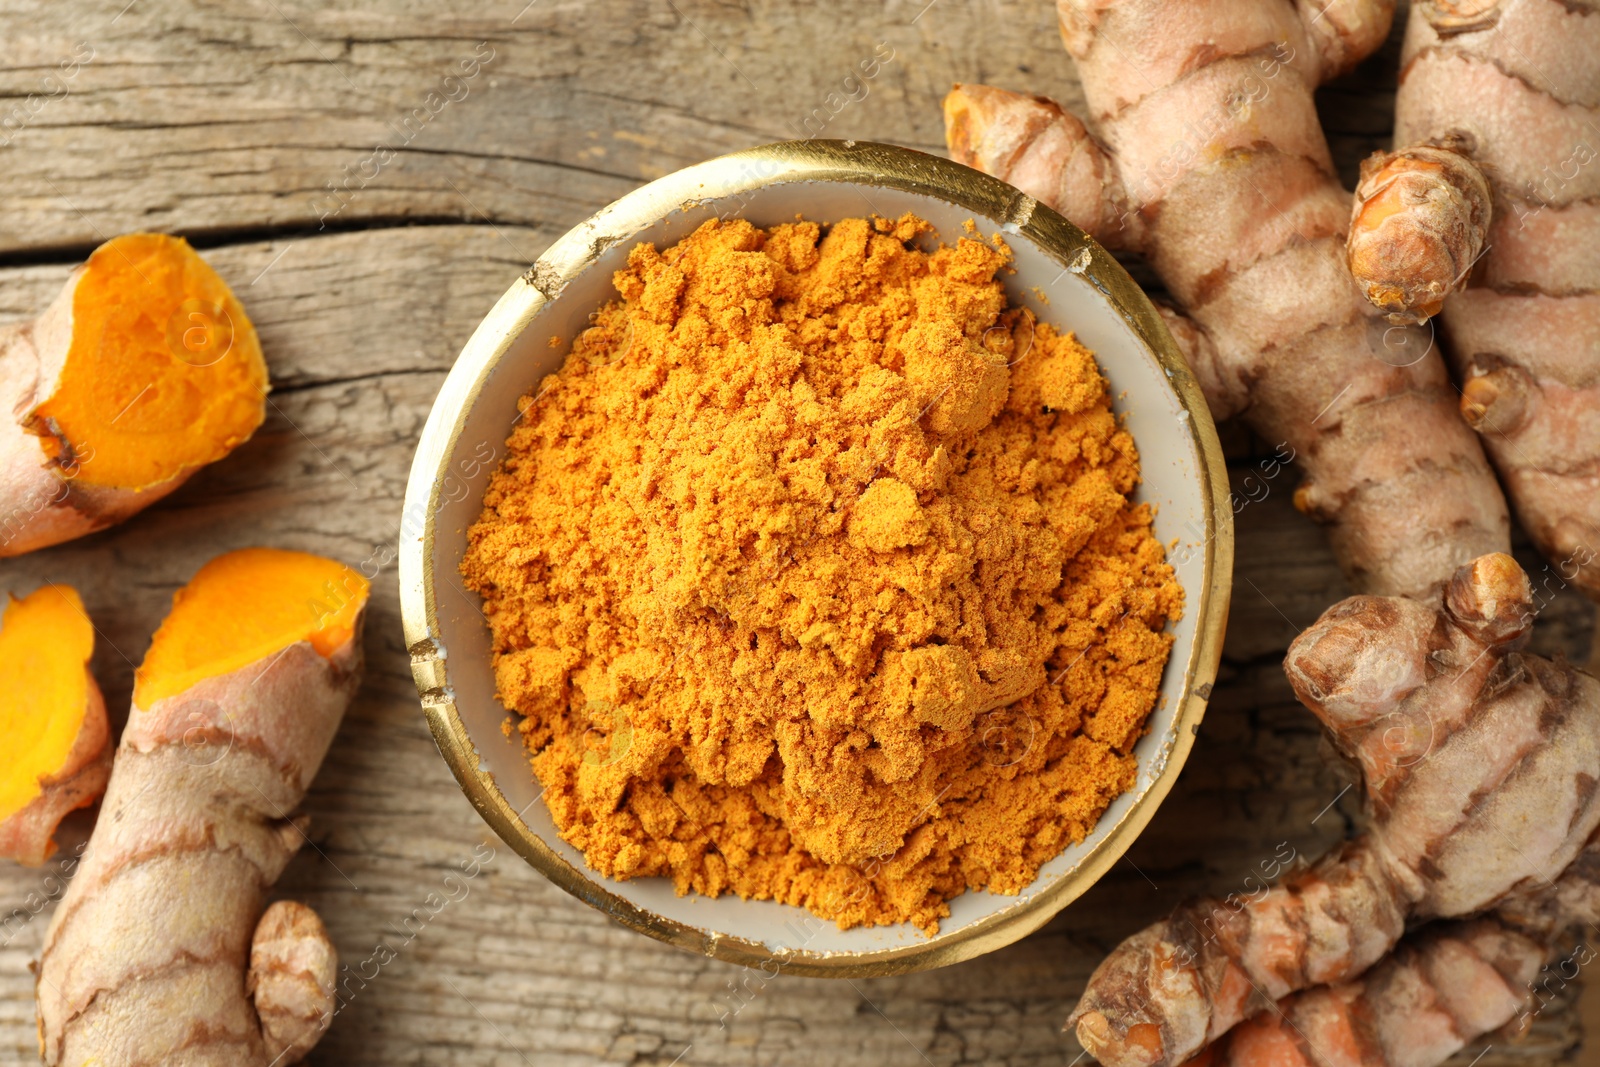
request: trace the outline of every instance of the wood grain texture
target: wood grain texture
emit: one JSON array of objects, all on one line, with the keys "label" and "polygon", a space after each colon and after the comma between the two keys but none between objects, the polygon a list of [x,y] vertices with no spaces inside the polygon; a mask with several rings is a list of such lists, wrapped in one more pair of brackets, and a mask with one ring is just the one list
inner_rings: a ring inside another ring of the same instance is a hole
[{"label": "wood grain texture", "polygon": [[[175,591],[212,554],[259,542],[366,561],[394,542],[412,449],[434,395],[462,342],[500,293],[561,231],[640,182],[721,152],[807,132],[940,147],[939,98],[952,80],[980,80],[1080,100],[1045,2],[846,3],[513,0],[461,16],[408,0],[326,7],[269,0],[248,4],[45,2],[0,5],[0,162],[0,322],[36,314],[86,250],[116,232],[151,227],[188,234],[241,296],[257,324],[276,386],[266,424],[250,443],[129,525],[0,566],[0,585],[21,593],[48,579],[77,584],[101,633],[94,666],[114,710],[126,707],[135,665]],[[1224,672],[1199,742],[1178,788],[1124,863],[1042,932],[991,956],[935,973],[856,982],[753,977],[627,932],[546,882],[489,833],[456,787],[422,723],[402,645],[393,565],[375,583],[367,636],[369,678],[307,800],[314,844],[294,861],[279,888],[319,909],[346,963],[359,964],[382,942],[397,956],[350,996],[313,1064],[1070,1064],[1080,1050],[1059,1029],[1067,1009],[1105,949],[1188,893],[1232,891],[1285,840],[1309,857],[1343,835],[1359,813],[1309,716],[1294,704],[1278,664],[1291,636],[1345,591],[1320,532],[1293,511],[1286,474],[1239,514],[1239,569]],[[34,1062],[31,961],[60,886],[50,872],[0,868],[0,1063]],[[1323,116],[1346,174],[1389,128],[1394,43],[1388,55],[1325,95]],[[1558,1063],[1578,1043],[1569,990],[1520,1046],[1498,1041],[1479,1065]],[[1587,655],[1590,609],[1566,593],[1546,609],[1541,645]],[[331,214],[326,190],[385,143],[400,150]],[[493,849],[465,898],[430,912],[445,875]],[[882,41],[895,53],[853,102],[843,81]],[[1264,450],[1233,429],[1227,434],[1240,485]],[[482,45],[494,51],[462,92],[443,80]],[[82,42],[94,52],[56,92],[42,83]],[[435,92],[459,94],[406,138],[402,123]],[[90,821],[76,816],[62,840],[70,852]]]}]

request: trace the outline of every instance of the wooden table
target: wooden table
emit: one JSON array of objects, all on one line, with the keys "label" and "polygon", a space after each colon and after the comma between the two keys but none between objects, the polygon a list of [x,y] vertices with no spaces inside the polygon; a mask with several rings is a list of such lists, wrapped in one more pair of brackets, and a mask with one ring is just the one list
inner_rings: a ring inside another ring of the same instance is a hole
[{"label": "wooden table", "polygon": [[[4,586],[22,593],[45,579],[76,583],[101,631],[94,666],[112,708],[126,708],[133,669],[177,587],[214,553],[259,542],[363,561],[394,541],[413,445],[444,374],[477,320],[560,232],[639,183],[724,151],[795,136],[872,138],[942,152],[939,98],[952,81],[982,80],[1082,103],[1045,0],[887,3],[675,0],[495,0],[476,15],[447,15],[414,0],[330,7],[293,0],[194,5],[168,0],[11,1],[0,8],[0,321],[33,316],[92,247],[118,232],[157,228],[187,235],[233,286],[257,323],[275,383],[266,424],[247,445],[123,528],[0,565]],[[1282,841],[1311,856],[1347,832],[1359,813],[1310,718],[1293,701],[1278,664],[1290,637],[1345,592],[1320,532],[1291,509],[1287,482],[1239,514],[1237,583],[1221,685],[1180,785],[1125,863],[1044,930],[1003,952],[934,973],[851,982],[781,977],[731,1001],[734,969],[628,932],[549,884],[488,833],[439,759],[419,711],[401,638],[393,565],[376,581],[367,636],[369,676],[306,803],[315,829],[279,887],[319,909],[347,962],[385,942],[398,956],[350,1000],[311,1062],[322,1064],[1071,1064],[1079,1049],[1059,1026],[1093,965],[1112,944],[1192,891],[1230,892]],[[0,934],[0,1060],[33,1063],[35,1043],[31,975],[56,883],[50,870],[0,869],[0,914],[20,908]],[[1388,136],[1396,43],[1323,98],[1323,116],[1348,182],[1360,157]],[[1563,1001],[1520,1047],[1500,1041],[1482,1062],[1555,1063],[1577,1045],[1576,1013]],[[1586,656],[1590,609],[1566,595],[1545,611],[1540,646]],[[466,898],[429,917],[423,899],[483,843],[495,851]],[[1251,469],[1253,444],[1241,431],[1224,428],[1240,478]],[[847,81],[873,53],[893,55],[871,79]],[[82,840],[85,816],[62,839]]]}]

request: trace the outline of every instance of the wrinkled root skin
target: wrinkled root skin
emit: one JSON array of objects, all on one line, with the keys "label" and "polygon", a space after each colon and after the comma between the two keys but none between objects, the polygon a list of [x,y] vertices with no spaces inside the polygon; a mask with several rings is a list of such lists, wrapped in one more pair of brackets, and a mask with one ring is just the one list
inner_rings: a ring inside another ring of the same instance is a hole
[{"label": "wrinkled root skin", "polygon": [[1297,989],[1357,973],[1382,957],[1403,933],[1406,901],[1367,839],[1358,839],[1255,899],[1198,900],[1181,906],[1168,919],[1126,940],[1097,968],[1070,1020],[1082,1045],[1107,1067],[1163,1067],[1182,1062],[1238,1024],[1272,1007],[1275,1000]]},{"label": "wrinkled root skin", "polygon": [[1530,1010],[1533,985],[1546,957],[1545,945],[1491,918],[1472,922],[1438,924],[1406,938],[1393,954],[1355,980],[1310,990],[1284,999],[1275,1009],[1241,1024],[1190,1062],[1191,1067],[1404,1067],[1440,1063],[1480,1036],[1513,1022]]},{"label": "wrinkled root skin", "polygon": [[308,907],[295,901],[279,901],[268,907],[257,925],[252,941],[246,993],[251,997],[260,1020],[266,1053],[273,1063],[298,1063],[309,1053],[329,1027],[336,1005],[337,953],[320,918]]},{"label": "wrinkled root skin", "polygon": [[[1171,1067],[1297,991],[1349,983],[1385,956],[1412,921],[1473,916],[1501,908],[1538,950],[1515,947],[1513,964],[1502,965],[1502,941],[1468,939],[1507,981],[1542,956],[1547,940],[1567,924],[1600,914],[1600,708],[1600,682],[1568,666],[1522,652],[1536,611],[1529,578],[1508,555],[1491,553],[1458,570],[1438,606],[1397,597],[1356,596],[1335,605],[1292,643],[1284,668],[1297,695],[1362,773],[1372,829],[1308,869],[1251,898],[1194,902],[1120,945],[1096,971],[1072,1017],[1081,1042],[1108,1067]],[[1496,988],[1488,971],[1466,960],[1458,978],[1423,967],[1430,980],[1458,984],[1508,1016],[1522,1000]],[[1279,1063],[1275,1059],[1239,1058],[1283,1045],[1290,1033],[1265,1022],[1221,1052],[1219,1063]],[[1299,1011],[1338,1023],[1336,1006],[1375,988],[1372,980],[1303,997]],[[1456,1037],[1425,1050],[1442,1056],[1498,1022],[1450,1007]],[[1421,1063],[1400,1045],[1365,1050],[1359,1064]],[[1404,955],[1378,975],[1392,990],[1416,969]]]},{"label": "wrinkled root skin", "polygon": [[[1398,190],[1406,205],[1401,214],[1367,227],[1360,206],[1350,240],[1351,266],[1379,306],[1399,314],[1440,314],[1439,339],[1461,389],[1460,414],[1480,435],[1518,518],[1551,565],[1544,576],[1557,588],[1571,583],[1600,601],[1600,376],[1595,370],[1600,344],[1600,146],[1594,135],[1600,120],[1600,11],[1593,4],[1551,0],[1419,0],[1410,10],[1397,95],[1395,145],[1412,147],[1368,161],[1363,170],[1375,221],[1382,215],[1380,189]],[[1436,297],[1441,282],[1452,291],[1440,311]],[[1493,201],[1489,218],[1479,208],[1485,189]]]},{"label": "wrinkled root skin", "polygon": [[1464,285],[1483,248],[1492,212],[1490,186],[1479,169],[1466,157],[1450,148],[1422,145],[1400,152],[1374,155],[1363,162],[1346,249],[1351,271],[1368,300],[1396,324],[1421,323],[1441,311],[1446,297]]}]

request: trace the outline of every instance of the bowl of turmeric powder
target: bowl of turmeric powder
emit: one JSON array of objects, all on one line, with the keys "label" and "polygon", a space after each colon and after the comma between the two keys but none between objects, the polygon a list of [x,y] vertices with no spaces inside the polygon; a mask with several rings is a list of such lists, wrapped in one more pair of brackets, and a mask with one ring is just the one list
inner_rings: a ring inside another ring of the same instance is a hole
[{"label": "bowl of turmeric powder", "polygon": [[415,679],[433,736],[464,791],[497,834],[558,885],[635,930],[728,961],[813,975],[866,977],[950,964],[1005,945],[1036,929],[1103,875],[1148,822],[1186,759],[1216,675],[1229,596],[1233,517],[1220,448],[1204,400],[1153,305],[1109,254],[1060,216],[995,178],[920,152],[870,143],[803,141],[743,151],[662,178],[617,201],[557,241],[487,314],[449,374],[421,437],[407,494],[400,550],[402,608]]}]

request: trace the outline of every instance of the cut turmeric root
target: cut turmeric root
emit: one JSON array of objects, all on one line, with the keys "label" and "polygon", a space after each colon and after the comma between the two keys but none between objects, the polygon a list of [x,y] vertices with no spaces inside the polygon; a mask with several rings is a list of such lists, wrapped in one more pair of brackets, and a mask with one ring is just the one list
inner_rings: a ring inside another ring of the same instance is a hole
[{"label": "cut turmeric root", "polygon": [[51,922],[37,974],[42,1059],[49,1065],[95,1063],[102,1067],[175,1061],[173,1050],[183,1049],[182,1063],[260,1066],[297,1062],[332,1021],[336,954],[320,922],[303,906],[278,903],[263,914],[264,896],[304,839],[305,819],[291,816],[317,771],[359,681],[362,664],[360,636],[369,583],[334,560],[256,547],[210,561],[178,595],[136,676],[133,705],[91,845]]},{"label": "cut turmeric root", "polygon": [[105,788],[111,761],[108,724],[103,699],[87,665],[94,645],[94,630],[75,589],[48,584],[21,600],[11,598],[0,624],[0,737],[6,738],[0,777],[0,854],[30,865],[42,863],[54,850],[53,833],[66,813],[93,803]]},{"label": "cut turmeric root", "polygon": [[249,548],[212,559],[175,597],[173,610],[161,626],[135,676],[134,706],[148,708],[213,676],[227,674],[303,640],[325,659],[350,642],[366,600],[368,582],[348,567],[323,558],[267,548]]},{"label": "cut turmeric root", "polygon": [[228,286],[182,239],[158,234],[128,234],[98,247],[37,321],[0,330],[0,452],[0,556],[12,556],[78,537],[121,521],[174,490],[199,467],[219,459],[249,437],[263,420],[268,377],[254,328]]}]

